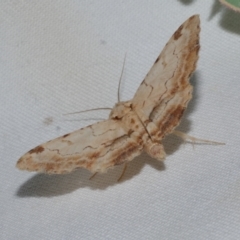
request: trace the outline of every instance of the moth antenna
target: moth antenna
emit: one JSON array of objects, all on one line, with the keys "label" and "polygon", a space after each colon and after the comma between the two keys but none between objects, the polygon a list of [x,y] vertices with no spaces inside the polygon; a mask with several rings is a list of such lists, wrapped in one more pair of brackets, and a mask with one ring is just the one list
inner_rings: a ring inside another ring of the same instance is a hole
[{"label": "moth antenna", "polygon": [[120,77],[118,87],[118,102],[120,102],[120,87],[121,83],[124,70],[125,63],[126,59],[127,53],[125,53],[123,64],[123,65]]},{"label": "moth antenna", "polygon": [[225,145],[225,143],[213,141],[202,139],[196,138],[182,132],[176,130],[175,129],[172,133],[181,138],[185,141],[187,141],[188,140],[192,142],[192,144],[199,143],[203,143],[215,145]]},{"label": "moth antenna", "polygon": [[69,113],[63,114],[64,116],[68,115],[77,114],[85,112],[93,111],[98,110],[112,110],[112,108],[105,107],[107,108],[97,108],[85,110],[76,112]]}]

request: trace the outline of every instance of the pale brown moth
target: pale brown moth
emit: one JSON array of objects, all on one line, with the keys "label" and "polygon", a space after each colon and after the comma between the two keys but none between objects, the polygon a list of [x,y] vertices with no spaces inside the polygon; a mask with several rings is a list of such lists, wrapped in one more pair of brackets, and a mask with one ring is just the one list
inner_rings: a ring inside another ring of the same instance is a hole
[{"label": "pale brown moth", "polygon": [[[112,167],[130,161],[144,151],[157,160],[164,160],[165,153],[162,141],[166,135],[173,133],[181,118],[192,96],[192,87],[189,82],[189,78],[196,68],[196,63],[198,59],[199,43],[200,20],[198,15],[194,15],[182,24],[172,36],[155,62],[153,66],[141,84],[132,100],[117,103],[112,110],[108,120],[102,121],[57,138],[40,145],[29,151],[18,160],[17,165],[19,169],[31,171],[43,172],[51,174],[59,174],[68,173],[78,168],[82,167],[87,169],[94,173],[99,172],[103,172]],[[188,135],[180,134],[184,139]],[[179,131],[174,133],[179,135]]]}]

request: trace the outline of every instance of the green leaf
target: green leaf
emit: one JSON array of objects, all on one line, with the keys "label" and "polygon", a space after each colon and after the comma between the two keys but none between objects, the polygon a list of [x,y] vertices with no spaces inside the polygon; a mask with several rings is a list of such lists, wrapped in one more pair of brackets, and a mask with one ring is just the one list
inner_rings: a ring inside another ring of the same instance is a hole
[{"label": "green leaf", "polygon": [[231,9],[235,11],[240,12],[240,0],[219,0],[222,4]]}]

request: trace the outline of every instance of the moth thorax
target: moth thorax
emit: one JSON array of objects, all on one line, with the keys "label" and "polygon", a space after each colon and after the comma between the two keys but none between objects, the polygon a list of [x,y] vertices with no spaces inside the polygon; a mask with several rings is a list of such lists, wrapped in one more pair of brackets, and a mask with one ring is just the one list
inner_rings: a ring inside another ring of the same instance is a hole
[{"label": "moth thorax", "polygon": [[110,114],[110,118],[115,119],[120,119],[132,110],[131,106],[131,102],[129,101],[125,101],[127,102],[119,102],[116,104],[115,105],[112,110]]}]

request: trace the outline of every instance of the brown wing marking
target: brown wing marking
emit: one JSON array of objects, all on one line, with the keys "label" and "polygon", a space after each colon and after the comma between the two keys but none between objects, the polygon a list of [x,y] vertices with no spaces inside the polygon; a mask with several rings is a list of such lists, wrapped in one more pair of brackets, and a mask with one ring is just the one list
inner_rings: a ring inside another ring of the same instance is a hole
[{"label": "brown wing marking", "polygon": [[169,133],[178,125],[181,118],[188,103],[192,96],[192,87],[189,82],[189,79],[196,67],[196,63],[198,59],[198,52],[200,47],[199,42],[200,23],[199,16],[195,15],[190,18],[179,27],[168,42],[160,55],[142,83],[134,97],[133,104],[136,112],[142,111],[147,116],[149,116],[149,120],[154,122],[159,130],[157,134],[159,139],[163,138],[167,134]]},{"label": "brown wing marking", "polygon": [[70,172],[77,168],[83,167],[93,172],[104,172],[109,168],[127,161],[129,161],[140,154],[142,150],[142,146],[132,140],[119,124],[119,121],[107,120],[106,121],[100,122],[50,141],[41,145],[40,145],[26,153],[23,157],[21,157],[17,163],[17,168],[24,170],[60,174]]}]

